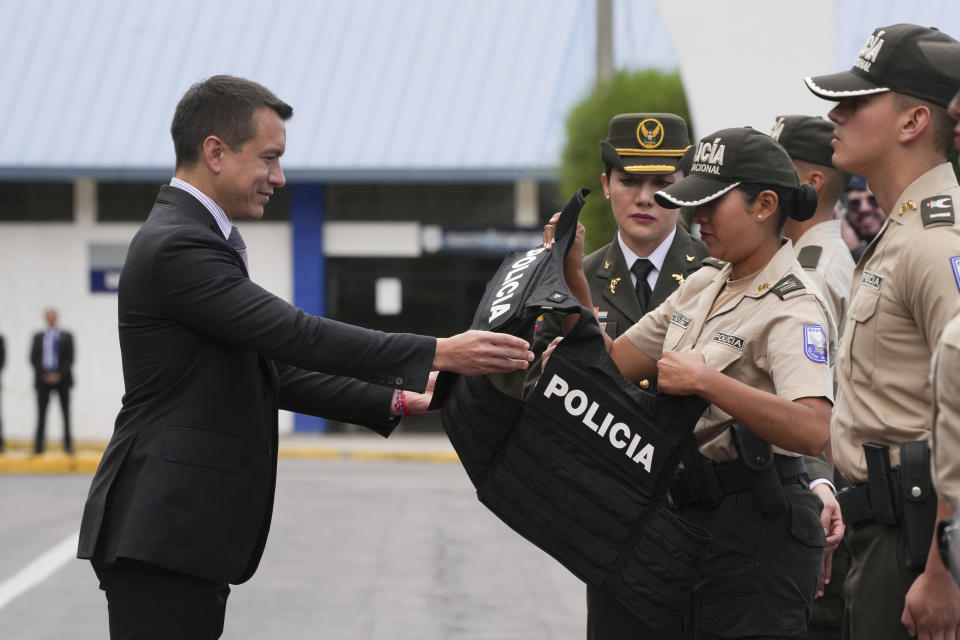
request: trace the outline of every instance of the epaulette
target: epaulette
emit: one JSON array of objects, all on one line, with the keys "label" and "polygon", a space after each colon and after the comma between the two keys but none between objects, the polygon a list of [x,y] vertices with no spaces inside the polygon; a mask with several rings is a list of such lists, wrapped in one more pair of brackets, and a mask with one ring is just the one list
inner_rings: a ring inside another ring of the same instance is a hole
[{"label": "epaulette", "polygon": [[793,291],[805,288],[802,282],[793,274],[788,274],[774,285],[770,290],[782,300],[783,300],[787,294]]},{"label": "epaulette", "polygon": [[940,195],[923,200],[920,205],[922,221],[925,228],[932,225],[945,223],[953,225],[955,221],[955,215],[952,196],[946,195]]},{"label": "epaulette", "polygon": [[707,257],[701,261],[701,265],[705,265],[713,267],[719,269],[723,269],[727,263],[712,257]]},{"label": "epaulette", "polygon": [[822,247],[818,245],[808,245],[801,249],[797,256],[797,260],[803,269],[815,270],[822,254]]}]

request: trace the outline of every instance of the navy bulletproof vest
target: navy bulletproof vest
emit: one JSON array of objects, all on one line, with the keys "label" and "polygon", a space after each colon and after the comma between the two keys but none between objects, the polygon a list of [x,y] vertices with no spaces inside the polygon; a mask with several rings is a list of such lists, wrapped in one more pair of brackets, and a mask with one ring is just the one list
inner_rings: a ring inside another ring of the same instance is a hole
[{"label": "navy bulletproof vest", "polygon": [[527,336],[538,315],[548,310],[580,313],[577,324],[555,350],[533,391],[523,401],[499,391],[487,377],[442,373],[436,384],[435,404],[442,404],[441,422],[483,504],[521,535],[548,553],[582,580],[603,590],[653,627],[677,626],[688,606],[710,534],[680,519],[666,504],[666,492],[678,465],[682,450],[707,403],[699,397],[678,397],[643,392],[622,376],[605,350],[601,330],[590,311],[578,303],[563,280],[563,261],[573,242],[578,215],[588,191],[581,188],[565,206],[557,225],[557,242],[550,252],[537,248],[509,255],[489,284],[471,327]]}]

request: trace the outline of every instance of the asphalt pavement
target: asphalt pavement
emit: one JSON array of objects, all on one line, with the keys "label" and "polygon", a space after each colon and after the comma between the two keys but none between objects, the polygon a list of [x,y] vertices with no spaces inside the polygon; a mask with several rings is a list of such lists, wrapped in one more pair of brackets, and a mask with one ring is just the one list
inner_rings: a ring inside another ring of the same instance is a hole
[{"label": "asphalt pavement", "polygon": [[[338,436],[286,437],[281,444],[276,505],[270,538],[259,570],[250,582],[234,587],[228,601],[224,638],[317,638],[381,640],[474,639],[504,640],[573,639],[585,636],[584,586],[555,561],[509,529],[479,503],[447,440],[441,435],[397,435],[387,440],[374,436],[349,434]],[[0,475],[0,614],[0,637],[23,640],[108,638],[105,600],[88,563],[73,558],[80,515],[91,474],[74,468],[73,472],[6,472]],[[77,453],[96,458],[95,447]],[[48,463],[63,454],[44,455]]]}]

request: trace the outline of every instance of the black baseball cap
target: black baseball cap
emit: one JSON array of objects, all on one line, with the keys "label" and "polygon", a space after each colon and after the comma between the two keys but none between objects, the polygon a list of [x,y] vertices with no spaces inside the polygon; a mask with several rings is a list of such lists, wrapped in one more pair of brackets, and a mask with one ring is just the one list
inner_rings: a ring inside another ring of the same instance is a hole
[{"label": "black baseball cap", "polygon": [[930,64],[942,73],[952,78],[955,84],[955,88],[960,89],[960,43],[952,42],[932,42],[922,41],[919,46],[924,56]]},{"label": "black baseball cap", "polygon": [[665,113],[632,113],[616,115],[610,122],[607,139],[600,142],[601,158],[606,165],[631,173],[655,175],[660,174],[671,174],[677,171],[677,166],[684,153],[690,146],[690,139],[686,122],[677,115]]},{"label": "black baseball cap", "polygon": [[790,159],[808,162],[827,167],[833,167],[832,160],[833,149],[830,144],[833,138],[833,132],[836,125],[831,121],[818,117],[799,115],[786,115],[777,117],[769,135],[787,151]]},{"label": "black baseball cap", "polygon": [[956,43],[954,39],[934,28],[927,28],[911,24],[898,24],[876,29],[862,48],[852,68],[844,72],[804,78],[806,85],[815,95],[828,100],[839,101],[849,97],[860,96],[892,91],[922,99],[946,107],[956,92],[957,86],[956,81],[928,61],[920,47],[921,43]]},{"label": "black baseball cap", "polygon": [[760,183],[798,189],[800,185],[794,165],[784,148],[768,135],[748,127],[723,129],[703,138],[698,144],[687,176],[655,194],[656,203],[665,208],[673,208],[702,205],[718,198],[742,183]]}]

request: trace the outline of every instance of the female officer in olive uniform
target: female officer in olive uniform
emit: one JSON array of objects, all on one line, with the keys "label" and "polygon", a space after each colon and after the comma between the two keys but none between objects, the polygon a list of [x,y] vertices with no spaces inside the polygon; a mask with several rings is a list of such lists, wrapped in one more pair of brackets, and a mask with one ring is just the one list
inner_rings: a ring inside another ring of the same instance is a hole
[{"label": "female officer in olive uniform", "polygon": [[[791,242],[779,239],[785,218],[808,219],[816,209],[816,192],[808,185],[800,186],[791,159],[770,137],[748,128],[720,130],[699,142],[689,176],[655,194],[661,206],[692,206],[702,237],[713,256],[673,294],[611,344],[611,355],[626,378],[636,381],[656,374],[661,391],[679,395],[697,394],[712,402],[694,431],[699,452],[692,447],[670,489],[681,516],[711,532],[713,539],[690,609],[694,635],[699,638],[794,636],[805,629],[817,582],[824,537],[819,515],[823,503],[809,490],[799,454],[819,455],[828,439],[833,380],[827,364],[835,332],[824,301],[794,257]],[[565,268],[566,280],[582,303],[591,302],[576,250],[570,250]],[[639,621],[634,637],[653,637]]]}]

